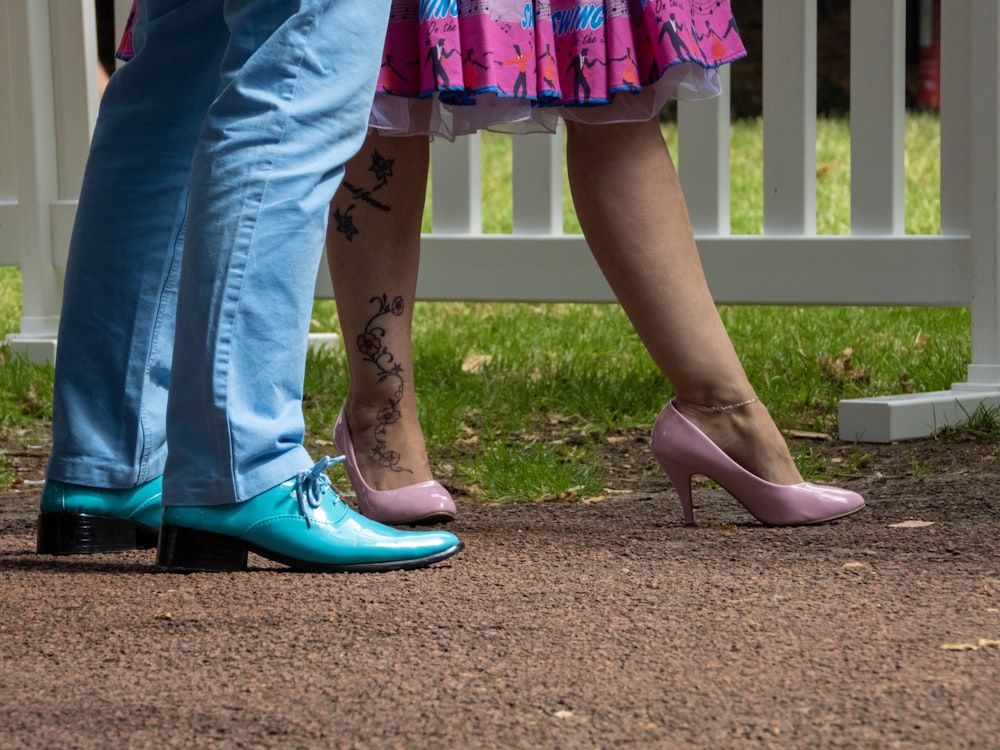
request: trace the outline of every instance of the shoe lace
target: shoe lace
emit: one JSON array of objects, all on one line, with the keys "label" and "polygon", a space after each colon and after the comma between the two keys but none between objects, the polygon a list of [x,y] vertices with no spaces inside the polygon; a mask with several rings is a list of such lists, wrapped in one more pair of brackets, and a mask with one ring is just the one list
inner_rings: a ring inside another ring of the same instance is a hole
[{"label": "shoe lace", "polygon": [[332,492],[336,501],[340,500],[339,496],[333,488],[329,478],[324,474],[325,470],[331,466],[341,463],[345,460],[345,455],[334,458],[326,456],[321,459],[309,470],[299,472],[296,476],[295,494],[301,512],[306,519],[307,525],[311,525],[312,517],[312,511],[320,507],[326,492]]}]

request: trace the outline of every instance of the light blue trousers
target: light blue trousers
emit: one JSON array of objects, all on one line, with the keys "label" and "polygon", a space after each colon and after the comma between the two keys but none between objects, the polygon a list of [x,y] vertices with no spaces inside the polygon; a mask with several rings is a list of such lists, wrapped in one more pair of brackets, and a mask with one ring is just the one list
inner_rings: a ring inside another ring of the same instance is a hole
[{"label": "light blue trousers", "polygon": [[53,448],[48,467],[49,479],[97,487],[127,488],[164,474],[164,505],[201,505],[245,501],[313,465],[303,446],[302,385],[315,279],[323,247],[328,204],[342,177],[344,163],[358,151],[365,135],[388,18],[390,0],[140,0],[135,35],[136,57],[113,75],[102,102],[80,198],[67,268],[58,344],[53,413]]}]

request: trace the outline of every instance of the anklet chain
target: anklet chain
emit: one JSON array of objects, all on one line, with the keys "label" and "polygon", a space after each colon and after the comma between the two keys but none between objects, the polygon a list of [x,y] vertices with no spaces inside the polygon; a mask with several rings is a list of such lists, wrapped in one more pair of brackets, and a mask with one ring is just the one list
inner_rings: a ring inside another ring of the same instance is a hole
[{"label": "anklet chain", "polygon": [[760,401],[759,397],[756,396],[750,399],[736,403],[724,405],[712,406],[708,406],[694,403],[679,397],[674,397],[678,403],[701,412],[711,414],[728,412],[739,408],[751,405]]}]

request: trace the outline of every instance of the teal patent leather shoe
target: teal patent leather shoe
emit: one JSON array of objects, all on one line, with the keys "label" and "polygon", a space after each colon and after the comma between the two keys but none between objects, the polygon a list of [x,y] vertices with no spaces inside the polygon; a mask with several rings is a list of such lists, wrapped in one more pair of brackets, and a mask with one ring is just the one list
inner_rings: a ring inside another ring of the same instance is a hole
[{"label": "teal patent leather shoe", "polygon": [[38,519],[36,548],[38,553],[56,555],[105,553],[156,547],[161,514],[161,495],[162,479],[158,477],[137,487],[126,489],[107,489],[90,487],[48,480],[42,494]]},{"label": "teal patent leather shoe", "polygon": [[157,560],[158,564],[172,569],[219,571],[244,570],[249,551],[296,569],[317,572],[372,572],[423,567],[443,560],[461,551],[464,546],[453,533],[441,531],[401,531],[368,519],[349,508],[340,498],[323,472],[328,466],[343,461],[343,457],[333,460],[325,457],[312,468],[245,502],[212,506],[168,506],[164,508]]}]

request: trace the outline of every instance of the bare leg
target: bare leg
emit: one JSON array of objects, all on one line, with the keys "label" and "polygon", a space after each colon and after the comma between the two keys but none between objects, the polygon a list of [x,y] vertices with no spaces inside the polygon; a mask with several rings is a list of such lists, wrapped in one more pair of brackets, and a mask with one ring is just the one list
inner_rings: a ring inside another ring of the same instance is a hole
[{"label": "bare leg", "polygon": [[[591,126],[567,122],[567,166],[575,207],[592,253],[650,354],[682,400],[702,405],[729,405],[753,398],[754,392],[728,336],[706,284],[680,183],[656,119],[646,122]],[[678,405],[679,409],[732,458],[763,479],[784,485],[803,481],[782,437],[764,406],[758,403],[713,416]]]},{"label": "bare leg", "polygon": [[351,381],[345,412],[362,474],[369,485],[378,490],[395,489],[431,479],[423,436],[416,413],[411,342],[411,323],[419,261],[419,241],[429,159],[429,144],[427,136],[398,138],[369,135],[361,151],[347,166],[344,181],[331,203],[327,249],[340,323],[344,336]]}]

